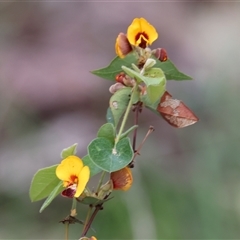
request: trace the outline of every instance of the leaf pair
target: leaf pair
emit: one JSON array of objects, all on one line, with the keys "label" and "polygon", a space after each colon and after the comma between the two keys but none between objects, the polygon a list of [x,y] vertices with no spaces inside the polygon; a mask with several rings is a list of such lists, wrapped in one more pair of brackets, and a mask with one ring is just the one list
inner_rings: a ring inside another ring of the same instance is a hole
[{"label": "leaf pair", "polygon": [[[130,52],[126,57],[122,58],[118,57],[118,56],[114,58],[110,64],[107,67],[91,71],[94,74],[102,78],[109,80],[115,81],[115,76],[121,72],[122,72],[122,66],[126,67],[131,68],[133,64],[137,65],[138,57],[136,53],[134,52]],[[172,62],[168,59],[167,61],[163,62],[159,61],[156,57],[152,55],[151,58],[155,59],[157,63],[156,62],[155,68],[159,68],[163,71],[165,75],[167,80],[191,80],[193,79],[189,76],[179,71]]]}]

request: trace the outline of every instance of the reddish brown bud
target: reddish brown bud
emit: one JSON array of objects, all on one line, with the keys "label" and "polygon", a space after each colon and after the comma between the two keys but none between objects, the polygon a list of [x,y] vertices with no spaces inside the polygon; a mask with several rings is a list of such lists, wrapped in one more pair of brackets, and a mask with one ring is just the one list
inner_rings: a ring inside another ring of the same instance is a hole
[{"label": "reddish brown bud", "polygon": [[110,86],[109,91],[109,92],[113,94],[119,90],[125,87],[122,83],[117,82],[117,83],[114,84]]},{"label": "reddish brown bud", "polygon": [[110,174],[110,178],[112,182],[114,191],[115,190],[122,190],[126,191],[131,187],[133,180],[132,173],[130,169],[131,168],[126,167],[122,169],[115,172],[113,172]]},{"label": "reddish brown bud", "polygon": [[122,72],[118,74],[117,74],[115,78],[117,82],[129,87],[131,87],[135,86],[135,82],[136,84],[135,80],[130,77],[123,72]]},{"label": "reddish brown bud", "polygon": [[116,82],[124,84],[123,78],[124,79],[126,75],[124,72],[119,72],[121,73],[117,74],[115,78]]},{"label": "reddish brown bud", "polygon": [[153,49],[153,53],[157,59],[158,59],[162,62],[167,61],[167,59],[168,59],[166,50],[163,48],[158,48],[154,50]]},{"label": "reddish brown bud", "polygon": [[132,51],[132,47],[127,38],[126,34],[122,33],[120,33],[117,38],[116,40],[115,49],[117,55],[122,58],[126,56],[126,55]]},{"label": "reddish brown bud", "polygon": [[160,102],[157,108],[157,110],[167,122],[171,125],[175,127],[180,128],[186,127],[195,123],[199,120],[196,116],[182,101],[175,99],[173,99],[171,95],[166,91],[165,92],[161,98]]}]

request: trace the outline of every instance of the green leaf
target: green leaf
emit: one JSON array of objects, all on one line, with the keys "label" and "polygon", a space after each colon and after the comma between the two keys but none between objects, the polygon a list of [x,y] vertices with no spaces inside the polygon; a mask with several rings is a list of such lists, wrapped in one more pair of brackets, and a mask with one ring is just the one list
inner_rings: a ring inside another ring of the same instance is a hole
[{"label": "green leaf", "polygon": [[110,106],[114,120],[115,124],[115,127],[117,127],[119,121],[126,109],[130,99],[131,89],[130,87],[126,87],[119,90],[110,98]]},{"label": "green leaf", "polygon": [[156,65],[153,66],[157,68],[157,67],[162,69],[165,75],[167,80],[192,80],[192,77],[189,76],[179,71],[172,62],[168,59],[167,61],[163,62],[160,61],[154,56],[151,57],[157,60]]},{"label": "green leaf", "polygon": [[154,85],[159,85],[157,84],[164,82],[162,83],[166,84],[166,78],[164,72],[163,73],[162,69],[158,68],[152,68],[150,69],[146,71],[145,71],[144,76],[144,78],[145,76],[144,81],[147,86]]},{"label": "green leaf", "polygon": [[37,172],[34,176],[31,183],[29,195],[32,202],[38,201],[47,197],[54,189],[59,183],[60,180],[57,177],[55,172],[58,165],[54,165],[49,167],[38,170]]},{"label": "green leaf", "polygon": [[151,104],[155,104],[157,101],[159,104],[160,99],[164,93],[166,89],[166,85],[163,83],[164,84],[160,84],[156,86],[153,86],[151,85],[147,87],[147,96],[150,101]]},{"label": "green leaf", "polygon": [[89,144],[88,149],[88,153],[93,162],[98,166],[105,171],[109,172],[113,172],[121,169],[128,165],[131,161],[133,157],[133,151],[130,142],[129,138],[124,138],[119,141],[115,148],[113,143],[107,139],[105,138],[96,138]]},{"label": "green leaf", "polygon": [[108,107],[106,115],[106,119],[108,123],[112,123],[115,127],[114,116],[113,115],[110,107]]},{"label": "green leaf", "polygon": [[97,166],[91,159],[89,156],[90,155],[87,155],[83,157],[82,160],[85,166],[86,164],[90,169],[90,177],[91,177],[97,174],[103,170]]},{"label": "green leaf", "polygon": [[116,133],[116,132],[113,124],[111,123],[107,123],[103,125],[102,125],[99,130],[97,134],[97,137],[101,137],[106,138],[113,142],[113,144],[115,139]]},{"label": "green leaf", "polygon": [[127,137],[129,133],[136,129],[138,126],[139,125],[133,125],[133,126],[123,133],[121,134],[120,139]]},{"label": "green leaf", "polygon": [[102,78],[115,81],[115,79],[116,75],[123,71],[121,67],[124,65],[125,66],[131,67],[132,63],[137,63],[137,54],[134,52],[130,52],[126,57],[122,58],[118,57],[118,56],[114,58],[110,64],[107,67],[91,71],[91,73],[92,73]]},{"label": "green leaf", "polygon": [[144,76],[138,72],[132,69],[125,66],[122,66],[122,70],[129,76],[132,78],[136,79],[138,83],[140,83],[144,81],[143,78],[144,80]]},{"label": "green leaf", "polygon": [[48,205],[49,207],[49,205],[57,195],[58,195],[66,188],[64,188],[61,180],[59,183],[50,194],[44,202],[39,212],[41,213]]},{"label": "green leaf", "polygon": [[154,85],[158,85],[162,82],[166,83],[166,79],[163,71],[159,68],[151,68],[150,70],[146,71],[144,75],[141,74],[131,69],[124,66],[122,68],[130,77],[135,78],[138,82],[139,83],[143,82],[147,85],[146,86]]},{"label": "green leaf", "polygon": [[133,96],[132,100],[132,104],[135,104],[140,101],[140,92],[137,90],[132,92]]},{"label": "green leaf", "polygon": [[62,159],[64,159],[68,157],[68,156],[75,155],[77,151],[77,146],[78,144],[76,143],[74,144],[69,147],[62,150],[61,155]]}]

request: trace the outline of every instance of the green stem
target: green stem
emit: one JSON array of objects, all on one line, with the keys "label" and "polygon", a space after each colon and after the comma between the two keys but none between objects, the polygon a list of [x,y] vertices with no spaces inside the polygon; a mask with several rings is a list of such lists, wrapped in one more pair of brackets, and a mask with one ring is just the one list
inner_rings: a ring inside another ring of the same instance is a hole
[{"label": "green stem", "polygon": [[104,179],[106,173],[107,172],[103,171],[100,178],[96,192],[98,194],[99,191]]},{"label": "green stem", "polygon": [[134,93],[138,86],[137,83],[133,89],[128,105],[123,118],[119,131],[119,132],[115,140],[115,147],[119,141],[122,134],[127,121],[128,116],[132,106],[133,99]]},{"label": "green stem", "polygon": [[90,204],[89,207],[85,221],[82,233],[84,232],[89,221],[91,214],[92,210],[92,206]]},{"label": "green stem", "polygon": [[[72,206],[71,210],[76,210],[77,202],[76,198],[73,198]],[[74,216],[73,215],[73,217],[74,217]]]},{"label": "green stem", "polygon": [[65,225],[65,240],[68,240],[68,233],[69,227],[69,223],[68,223],[66,224]]},{"label": "green stem", "polygon": [[89,229],[90,228],[93,221],[100,209],[101,211],[103,203],[102,204],[98,204],[100,205],[95,206],[95,209],[90,218],[87,224],[82,233],[81,237],[84,237],[87,233]]}]

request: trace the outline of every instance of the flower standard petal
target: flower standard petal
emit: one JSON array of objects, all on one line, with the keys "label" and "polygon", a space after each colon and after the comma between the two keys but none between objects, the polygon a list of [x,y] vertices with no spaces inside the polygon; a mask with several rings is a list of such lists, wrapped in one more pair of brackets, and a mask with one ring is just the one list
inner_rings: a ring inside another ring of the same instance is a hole
[{"label": "flower standard petal", "polygon": [[143,18],[140,18],[140,23],[143,34],[144,32],[148,37],[148,44],[150,45],[158,38],[158,34],[155,28],[148,22]]},{"label": "flower standard petal", "polygon": [[137,18],[136,17],[128,28],[127,31],[127,37],[130,43],[131,44],[135,46],[136,46],[136,36],[140,33],[142,32],[140,23],[140,19]]},{"label": "flower standard petal", "polygon": [[85,188],[88,181],[89,181],[90,175],[90,170],[88,166],[84,166],[80,172],[79,173],[78,178],[78,182],[76,192],[74,196],[75,197],[79,197]]},{"label": "flower standard petal", "polygon": [[132,23],[128,28],[127,32],[127,36],[130,43],[135,46],[140,46],[140,47],[144,46],[144,49],[147,45],[151,45],[158,37],[158,34],[155,28],[148,22],[143,18],[135,18]]},{"label": "flower standard petal", "polygon": [[70,156],[62,160],[62,161],[58,166],[56,169],[56,174],[59,179],[63,181],[71,181],[71,176],[78,176],[81,171],[83,167],[83,163],[81,159],[76,156]]}]

